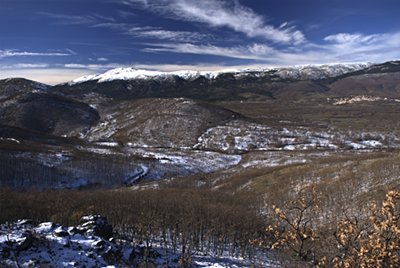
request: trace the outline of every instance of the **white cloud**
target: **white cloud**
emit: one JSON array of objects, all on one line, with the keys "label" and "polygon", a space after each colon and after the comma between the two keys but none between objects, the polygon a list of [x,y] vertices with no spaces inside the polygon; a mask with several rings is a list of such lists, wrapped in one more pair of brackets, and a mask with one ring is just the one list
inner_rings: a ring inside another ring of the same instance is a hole
[{"label": "white cloud", "polygon": [[[120,0],[119,3],[124,4],[130,6],[135,6],[135,4],[141,4],[147,6],[148,4],[148,0]],[[117,1],[118,3],[118,0]]]},{"label": "white cloud", "polygon": [[64,52],[40,52],[24,51],[8,49],[6,50],[0,50],[0,58],[12,57],[25,56],[68,56],[72,55],[70,51]]},{"label": "white cloud", "polygon": [[41,63],[35,63],[37,64],[29,63],[18,63],[14,64],[1,64],[0,66],[0,70],[15,69],[19,69],[36,68],[45,68],[49,67],[49,64]]},{"label": "white cloud", "polygon": [[255,62],[260,62],[279,66],[313,64],[340,63],[351,62],[382,62],[400,58],[400,31],[399,33],[366,35],[358,34],[343,34],[333,35],[325,38],[325,43],[319,45],[310,43],[306,43],[295,47],[280,48],[280,49],[264,44],[256,43],[250,44],[246,46],[237,46],[225,47],[207,44],[205,45],[199,45],[188,43],[149,44],[143,51],[153,53],[160,53],[164,52],[175,53],[182,53],[202,55],[209,55],[249,60]]},{"label": "white cloud", "polygon": [[145,52],[163,52],[184,53],[188,54],[209,55],[225,57],[231,58],[246,59],[254,59],[252,60],[262,59],[259,54],[251,53],[252,47],[245,47],[241,46],[231,47],[224,47],[212,45],[197,45],[189,43],[182,43],[178,44],[159,44],[153,47],[149,47],[142,50]]},{"label": "white cloud", "polygon": [[150,38],[162,40],[167,40],[179,42],[192,42],[205,41],[211,37],[208,35],[195,32],[181,31],[174,31],[166,30],[158,28],[149,29],[137,27],[133,27],[126,31],[126,34],[139,37],[146,38]]},{"label": "white cloud", "polygon": [[90,25],[90,27],[95,28],[107,28],[113,30],[117,30],[123,32],[127,31],[130,27],[130,25],[125,23],[109,22],[97,22]]},{"label": "white cloud", "polygon": [[98,14],[87,15],[83,16],[71,15],[54,13],[46,12],[40,12],[37,14],[41,15],[54,19],[56,24],[69,25],[88,25],[95,24],[101,22],[115,22],[115,19],[110,17],[103,16]]},{"label": "white cloud", "polygon": [[[238,1],[216,0],[155,0],[151,1],[139,0],[123,0],[119,2],[134,7],[141,7],[165,16],[180,20],[201,23],[217,28],[226,28],[244,34],[249,37],[256,37],[277,43],[288,44],[300,44],[306,41],[305,37],[301,31],[297,30],[289,22],[284,22],[278,27],[267,24],[263,16],[257,14],[251,9],[242,5]],[[183,42],[195,42],[201,40],[208,39],[212,35],[193,32],[174,30],[169,30],[158,27],[139,27],[136,25],[118,22],[115,18],[106,17],[98,14],[86,15],[74,15],[40,12],[39,14],[54,19],[54,23],[68,25],[87,25],[88,27],[97,28],[101,27],[116,30],[121,33],[137,37],[150,38]],[[131,15],[128,11],[122,11],[123,17],[127,12]]]},{"label": "white cloud", "polygon": [[257,43],[248,47],[248,51],[252,54],[257,55],[266,55],[274,52],[275,51],[272,47],[262,44],[257,44]]},{"label": "white cloud", "polygon": [[356,60],[372,61],[377,62],[381,62],[400,58],[400,32],[393,33],[385,33],[366,35],[359,33],[341,33],[327,36],[323,39],[328,43],[322,45],[321,47],[328,55],[332,54],[340,61],[349,58]]},{"label": "white cloud", "polygon": [[182,53],[202,55],[208,55],[248,60],[259,62],[264,62],[268,64],[279,65],[290,65],[310,63],[319,63],[324,60],[324,54],[320,52],[311,52],[303,51],[300,53],[296,52],[279,50],[265,44],[256,43],[246,46],[240,46],[224,47],[212,45],[198,45],[187,43],[183,43],[181,44],[155,44],[151,47],[147,47],[142,51],[153,53],[167,52],[171,53]]},{"label": "white cloud", "polygon": [[121,67],[121,64],[112,63],[106,64],[82,64],[72,63],[69,63],[61,65],[58,67],[62,67],[68,69],[80,69],[85,70],[83,69],[92,70],[103,70],[110,69],[114,68]]},{"label": "white cloud", "polygon": [[52,13],[44,12],[39,12],[38,15],[43,15],[50,18],[55,19],[57,24],[70,25],[90,24],[96,22],[97,20],[96,18],[92,17],[81,16],[69,15]]},{"label": "white cloud", "polygon": [[96,61],[98,61],[102,62],[109,61],[109,59],[104,57],[100,57],[96,59],[98,60]]},{"label": "white cloud", "polygon": [[358,33],[353,34],[345,33],[338,33],[338,34],[326,36],[323,40],[339,44],[358,43],[368,43],[375,42],[380,39],[381,39],[382,36],[378,34],[370,35],[365,35]]},{"label": "white cloud", "polygon": [[162,40],[167,40],[179,42],[195,42],[207,40],[211,38],[211,35],[196,32],[184,31],[178,31],[166,30],[160,27],[142,26],[142,27],[134,25],[124,23],[108,22],[105,23],[97,23],[90,26],[90,27],[95,28],[106,28],[119,31],[122,35],[123,34],[134,37],[146,38]]},{"label": "white cloud", "polygon": [[[203,23],[213,27],[226,27],[237,32],[243,33],[249,37],[260,37],[270,41],[287,44],[299,44],[305,42],[305,38],[302,32],[297,30],[293,27],[285,23],[279,27],[275,27],[266,23],[263,17],[257,14],[251,9],[241,5],[236,1],[212,0],[156,0],[143,6],[152,11],[181,20],[195,22]],[[140,3],[141,1],[135,0],[131,0],[130,3]]]}]

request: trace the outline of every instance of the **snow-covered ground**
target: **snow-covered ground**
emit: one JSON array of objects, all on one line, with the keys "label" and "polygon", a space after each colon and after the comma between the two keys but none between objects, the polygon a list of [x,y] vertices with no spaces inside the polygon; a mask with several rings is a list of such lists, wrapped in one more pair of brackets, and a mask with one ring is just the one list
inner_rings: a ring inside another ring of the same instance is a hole
[{"label": "snow-covered ground", "polygon": [[[341,105],[352,104],[360,102],[370,102],[385,101],[389,101],[400,102],[400,99],[393,99],[385,97],[386,98],[376,96],[372,96],[360,95],[359,96],[355,96],[347,98],[343,98],[335,99],[333,103],[333,105]],[[330,99],[327,100],[330,101]]]},{"label": "snow-covered ground", "polygon": [[[0,267],[7,267],[111,267],[138,267],[143,260],[143,251],[144,245],[113,238],[115,234],[105,218],[91,215],[83,217],[79,226],[66,227],[50,222],[45,222],[35,225],[29,220],[20,220],[14,223],[0,225]],[[200,252],[192,255],[192,267],[253,267],[258,264],[264,267],[280,267],[278,263],[271,260],[269,254],[260,250],[255,258],[247,259],[240,257],[235,257],[225,253],[219,256],[214,256],[205,252]],[[148,262],[158,267],[179,267],[180,252],[173,253],[170,249],[155,245],[149,251]]]},{"label": "snow-covered ground", "polygon": [[195,173],[199,172],[208,173],[238,165],[242,158],[240,155],[232,154],[226,154],[210,151],[202,151],[192,150],[188,148],[186,149],[181,149],[149,148],[136,148],[127,148],[126,151],[129,155],[134,155],[146,158],[157,160],[160,165],[173,166],[178,169],[184,169],[190,173]]},{"label": "snow-covered ground", "polygon": [[[49,222],[45,222],[35,226],[28,220],[21,220],[10,225],[6,224],[1,225],[0,232],[0,265],[8,267],[108,267],[110,260],[118,256],[119,253],[127,248],[118,246],[110,240],[107,235],[100,236],[98,230],[108,228],[112,228],[100,217],[91,216],[82,219],[82,224],[75,227],[65,227]],[[124,261],[123,255],[121,261]]]},{"label": "snow-covered ground", "polygon": [[[357,133],[343,132],[332,129],[321,131],[305,127],[272,128],[267,126],[238,120],[230,122],[224,125],[217,126],[209,129],[198,138],[198,143],[193,147],[197,149],[222,151],[228,153],[238,153],[257,150],[272,151],[270,150],[299,151],[320,149],[325,150],[350,149],[356,150],[365,149],[370,149],[390,147],[395,147],[399,146],[399,142],[393,137],[387,137],[381,133]],[[368,137],[374,137],[374,140]]]}]

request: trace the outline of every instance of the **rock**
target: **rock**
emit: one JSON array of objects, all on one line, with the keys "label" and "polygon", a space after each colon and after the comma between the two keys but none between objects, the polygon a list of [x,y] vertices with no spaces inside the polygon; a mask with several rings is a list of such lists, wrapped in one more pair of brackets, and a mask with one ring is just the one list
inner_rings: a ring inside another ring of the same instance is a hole
[{"label": "rock", "polygon": [[110,248],[106,250],[104,254],[102,256],[105,261],[110,264],[115,263],[119,260],[120,260],[122,256],[121,257],[121,252],[110,247]]},{"label": "rock", "polygon": [[28,226],[33,227],[34,223],[33,220],[29,219],[21,219],[23,220],[18,220],[16,223],[16,225],[21,226]]},{"label": "rock", "polygon": [[58,226],[52,222],[42,222],[44,223],[40,223],[36,228],[33,229],[38,233],[45,233],[49,232]]},{"label": "rock", "polygon": [[69,235],[68,231],[64,228],[60,226],[61,227],[56,228],[53,233],[54,233],[55,236],[60,237],[68,237]]},{"label": "rock", "polygon": [[92,245],[93,248],[97,250],[103,250],[106,244],[107,243],[103,240],[97,240],[99,241],[95,241]]},{"label": "rock", "polygon": [[73,235],[79,233],[79,230],[74,226],[70,227],[68,227],[67,232],[71,235]]},{"label": "rock", "polygon": [[27,250],[28,249],[32,246],[33,242],[33,236],[31,232],[32,231],[27,230],[22,233],[22,237],[16,241],[15,245],[16,250],[21,251]]},{"label": "rock", "polygon": [[[74,227],[66,227],[49,222],[42,223],[36,226],[31,226],[29,221],[22,221],[16,222],[11,225],[0,225],[0,267],[4,266],[3,260],[11,260],[12,263],[14,258],[16,256],[25,261],[23,267],[62,267],[66,266],[71,267],[100,267],[106,264],[113,266],[121,264],[124,256],[124,267],[135,267],[131,261],[135,257],[132,244],[127,256],[122,254],[130,248],[122,245],[117,245],[116,240],[112,237],[113,231],[106,218],[94,215],[82,218],[81,225]],[[17,265],[12,264],[12,267],[17,267]]]},{"label": "rock", "polygon": [[113,230],[112,226],[108,224],[108,221],[106,217],[102,217],[98,215],[92,215],[88,216],[85,216],[80,219],[81,225],[77,227],[77,228],[81,230],[85,230],[86,234],[89,234],[101,237],[108,240],[109,239],[113,236]]}]

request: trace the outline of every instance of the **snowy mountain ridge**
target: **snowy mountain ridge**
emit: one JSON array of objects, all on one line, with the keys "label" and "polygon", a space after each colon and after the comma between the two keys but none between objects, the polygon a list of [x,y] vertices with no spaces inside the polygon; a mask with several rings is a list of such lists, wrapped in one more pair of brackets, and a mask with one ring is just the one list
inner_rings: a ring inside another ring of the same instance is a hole
[{"label": "snowy mountain ridge", "polygon": [[290,67],[282,67],[276,68],[266,67],[242,69],[225,69],[217,71],[205,71],[185,70],[168,72],[164,71],[137,69],[133,67],[112,69],[101,74],[88,75],[80,77],[69,82],[68,85],[74,85],[90,81],[96,81],[99,83],[117,80],[164,80],[170,78],[177,77],[186,80],[192,80],[201,77],[212,80],[223,74],[233,74],[235,78],[240,78],[248,76],[252,76],[261,77],[270,75],[274,75],[282,79],[305,80],[310,79],[315,80],[336,77],[344,74],[361,70],[367,68],[372,65],[369,63],[359,63],[355,64],[341,64],[319,65],[310,65]]}]

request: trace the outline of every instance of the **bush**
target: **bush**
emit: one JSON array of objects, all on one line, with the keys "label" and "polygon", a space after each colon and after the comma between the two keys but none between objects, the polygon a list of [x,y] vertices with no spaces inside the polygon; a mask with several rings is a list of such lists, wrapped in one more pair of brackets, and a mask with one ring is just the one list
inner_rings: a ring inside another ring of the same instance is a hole
[{"label": "bush", "polygon": [[271,248],[276,249],[286,258],[291,257],[290,263],[301,261],[306,265],[314,265],[320,267],[400,267],[400,191],[395,190],[387,192],[385,200],[379,205],[373,201],[366,212],[360,211],[359,215],[351,217],[345,216],[338,219],[333,233],[327,233],[332,228],[325,226],[320,226],[318,222],[322,214],[318,205],[319,201],[315,187],[303,189],[297,199],[286,203],[283,209],[275,207],[275,222],[266,228],[269,239],[267,243]]}]

